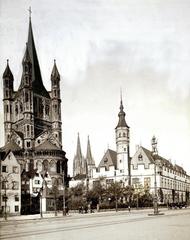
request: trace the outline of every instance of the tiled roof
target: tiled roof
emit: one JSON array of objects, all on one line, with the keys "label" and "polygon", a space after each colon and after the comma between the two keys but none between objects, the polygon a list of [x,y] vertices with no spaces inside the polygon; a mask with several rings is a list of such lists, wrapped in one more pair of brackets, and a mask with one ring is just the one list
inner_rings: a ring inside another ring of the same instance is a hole
[{"label": "tiled roof", "polygon": [[0,151],[3,152],[8,152],[10,150],[14,152],[15,151],[20,151],[21,149],[15,142],[11,141],[12,142],[9,142],[4,146],[0,148]]},{"label": "tiled roof", "polygon": [[49,141],[47,140],[49,139],[45,140],[42,144],[39,145],[34,149],[38,151],[39,150],[59,150],[61,149]]},{"label": "tiled roof", "polygon": [[[175,164],[174,166],[169,160],[168,160],[164,158],[159,155],[157,155],[157,159],[160,160],[160,164],[162,164],[162,165],[173,169],[178,171],[185,172],[185,171],[182,167]],[[151,162],[152,164],[154,161],[154,160],[152,156],[152,152],[149,150],[143,147],[141,147]]]},{"label": "tiled roof", "polygon": [[117,153],[114,151],[110,149],[108,149],[104,155],[102,159],[99,164],[98,168],[102,167],[106,167],[107,170],[109,166],[114,166],[116,169],[117,165]]}]

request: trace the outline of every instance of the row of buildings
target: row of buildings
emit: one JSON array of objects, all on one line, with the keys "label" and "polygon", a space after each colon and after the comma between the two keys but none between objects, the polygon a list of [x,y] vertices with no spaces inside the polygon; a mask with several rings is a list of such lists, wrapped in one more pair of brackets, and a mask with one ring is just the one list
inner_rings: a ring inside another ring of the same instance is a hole
[{"label": "row of buildings", "polygon": [[123,186],[132,185],[138,192],[138,189],[148,187],[151,193],[155,193],[155,181],[156,183],[156,189],[159,202],[163,204],[185,202],[189,201],[190,183],[190,177],[184,169],[176,164],[172,164],[170,160],[166,159],[158,154],[157,149],[157,141],[155,137],[152,138],[152,150],[147,149],[142,146],[138,146],[135,154],[131,157],[130,154],[130,128],[126,122],[124,109],[122,100],[121,98],[120,109],[118,116],[119,120],[115,129],[116,151],[108,148],[96,168],[92,155],[89,140],[88,141],[88,154],[86,158],[82,157],[79,135],[77,142],[77,150],[74,159],[73,177],[70,182],[70,186],[73,187],[82,182],[89,185],[90,189],[100,179],[105,179],[106,184],[117,181],[123,184]]}]

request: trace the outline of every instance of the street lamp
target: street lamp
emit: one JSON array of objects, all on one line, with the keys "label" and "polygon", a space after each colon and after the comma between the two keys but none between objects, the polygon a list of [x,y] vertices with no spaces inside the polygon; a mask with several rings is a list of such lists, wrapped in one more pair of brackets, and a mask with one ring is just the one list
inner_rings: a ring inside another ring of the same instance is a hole
[{"label": "street lamp", "polygon": [[4,210],[4,217],[6,221],[7,219],[7,202],[8,198],[7,193],[7,187],[8,179],[12,174],[13,173],[8,173],[10,174],[7,174],[4,178],[1,174],[0,177],[2,180],[3,185],[5,192],[3,196],[3,199],[5,203]]},{"label": "street lamp", "polygon": [[155,136],[153,136],[152,139],[152,154],[154,162],[154,203],[153,201],[154,209],[154,215],[158,215],[158,205],[157,190],[157,186],[156,171],[156,158],[158,154],[157,151],[157,140]]},{"label": "street lamp", "polygon": [[65,199],[65,174],[63,169],[63,216],[66,216],[66,212]]}]

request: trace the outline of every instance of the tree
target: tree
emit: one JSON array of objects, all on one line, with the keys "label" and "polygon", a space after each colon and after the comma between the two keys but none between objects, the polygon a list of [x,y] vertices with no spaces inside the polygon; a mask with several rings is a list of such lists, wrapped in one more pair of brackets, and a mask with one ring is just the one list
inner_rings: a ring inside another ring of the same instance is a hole
[{"label": "tree", "polygon": [[105,196],[106,190],[105,183],[105,179],[104,177],[100,177],[95,183],[94,181],[93,187],[92,189],[88,191],[87,196],[87,201],[91,203],[92,206],[96,205],[97,206],[97,210],[99,211],[99,207],[102,201]]},{"label": "tree", "polygon": [[70,209],[79,209],[82,205],[83,207],[84,203],[85,187],[83,183],[78,184],[77,186],[73,187],[68,190],[68,204]]},{"label": "tree", "polygon": [[114,182],[110,183],[110,184],[107,189],[107,194],[109,198],[110,196],[112,200],[113,199],[115,202],[115,209],[117,212],[118,208],[118,200],[123,196],[123,192],[122,183],[118,182]]},{"label": "tree", "polygon": [[57,182],[56,180],[52,186],[51,193],[54,197],[54,208],[55,216],[57,216],[57,199],[59,195],[59,191],[57,183]]}]

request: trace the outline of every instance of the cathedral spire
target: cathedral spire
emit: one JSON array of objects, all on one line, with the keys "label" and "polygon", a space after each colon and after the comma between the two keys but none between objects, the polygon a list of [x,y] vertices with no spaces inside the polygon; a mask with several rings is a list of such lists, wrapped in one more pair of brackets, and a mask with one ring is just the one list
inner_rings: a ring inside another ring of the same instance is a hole
[{"label": "cathedral spire", "polygon": [[82,151],[81,150],[80,137],[78,132],[77,143],[77,147],[76,154],[78,157],[82,157]]},{"label": "cathedral spire", "polygon": [[87,152],[86,157],[87,165],[95,165],[92,155],[91,151],[90,140],[88,135],[87,148]]},{"label": "cathedral spire", "polygon": [[[31,18],[31,14],[30,12],[29,21],[29,26],[28,37],[27,46],[28,44],[28,49],[32,65],[32,85],[34,93],[36,93],[45,97],[50,98],[49,94],[45,88],[42,81],[41,73],[39,64],[36,49],[33,34]],[[31,8],[30,11],[31,13]]]}]

